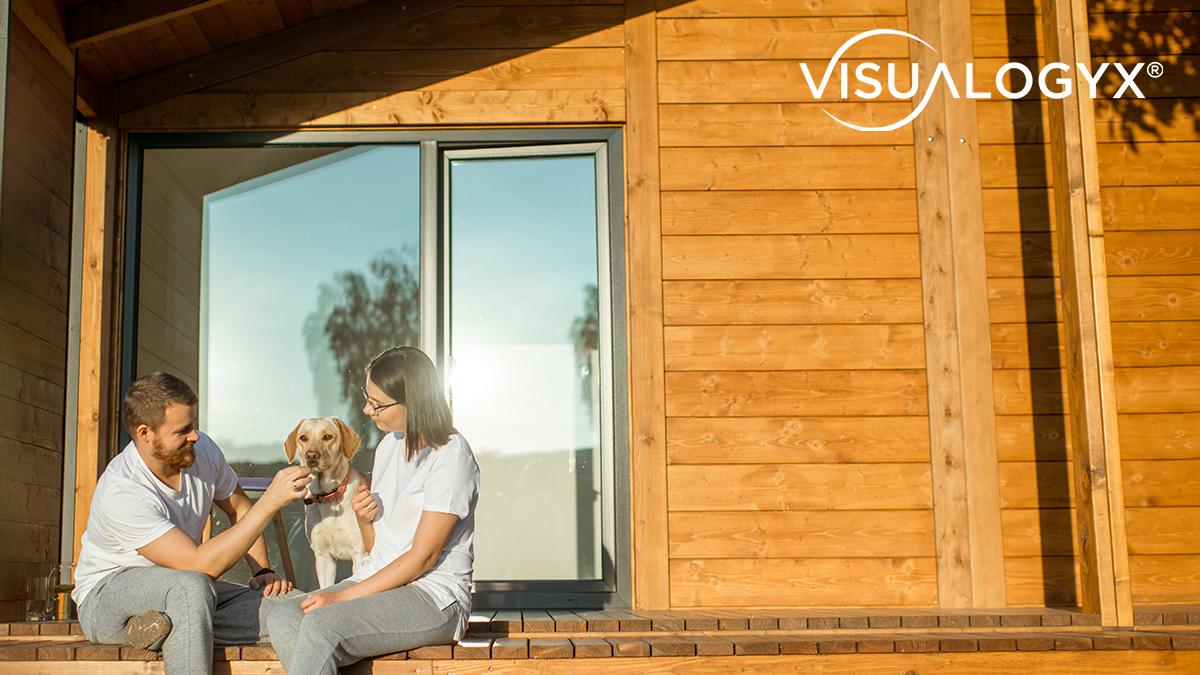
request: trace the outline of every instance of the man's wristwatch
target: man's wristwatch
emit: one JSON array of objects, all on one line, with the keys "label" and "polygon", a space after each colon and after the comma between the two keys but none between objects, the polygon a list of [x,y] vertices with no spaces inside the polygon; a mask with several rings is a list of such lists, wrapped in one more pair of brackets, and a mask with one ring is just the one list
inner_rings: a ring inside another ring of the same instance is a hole
[{"label": "man's wristwatch", "polygon": [[266,574],[275,574],[275,571],[273,569],[264,567],[254,574],[252,577],[257,577]]}]

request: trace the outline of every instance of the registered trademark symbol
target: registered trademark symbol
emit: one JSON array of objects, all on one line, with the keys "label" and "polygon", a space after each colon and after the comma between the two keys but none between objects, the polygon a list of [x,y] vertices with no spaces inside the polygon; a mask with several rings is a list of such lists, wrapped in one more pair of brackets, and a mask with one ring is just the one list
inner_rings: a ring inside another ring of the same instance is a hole
[{"label": "registered trademark symbol", "polygon": [[1147,73],[1153,78],[1159,78],[1163,73],[1163,65],[1157,61],[1150,64],[1147,69]]}]

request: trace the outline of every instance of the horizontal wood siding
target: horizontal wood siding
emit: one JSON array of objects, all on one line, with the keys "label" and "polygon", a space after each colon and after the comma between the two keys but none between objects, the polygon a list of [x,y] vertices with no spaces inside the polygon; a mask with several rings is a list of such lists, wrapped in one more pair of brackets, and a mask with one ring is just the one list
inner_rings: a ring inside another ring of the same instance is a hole
[{"label": "horizontal wood siding", "polygon": [[1101,1],[1090,15],[1092,58],[1127,63],[1160,61],[1164,68],[1162,78],[1138,77],[1136,81],[1147,98],[1110,99],[1119,81],[1102,80],[1100,90],[1107,93],[1104,104],[1097,106],[1097,131],[1118,407],[1132,594],[1134,603],[1190,603],[1200,600],[1200,543],[1195,534],[1200,495],[1200,476],[1195,439],[1200,412],[1200,392],[1195,385],[1200,371],[1200,227],[1194,215],[1200,211],[1199,130],[1194,123],[1200,107],[1200,92],[1193,75],[1185,74],[1200,53],[1195,2],[1176,8]]},{"label": "horizontal wood siding", "polygon": [[15,13],[9,17],[9,39],[4,138],[3,199],[0,208],[0,466],[6,467],[0,482],[0,541],[6,542],[0,560],[0,621],[24,620],[27,577],[46,575],[58,560],[62,510],[62,479],[67,357],[73,158],[73,132],[74,75],[63,67]]},{"label": "horizontal wood siding", "polygon": [[[684,4],[661,2],[658,25],[661,156],[670,580],[671,605],[678,607],[935,605],[937,586],[912,132],[862,133],[837,124],[822,109],[859,124],[899,120],[911,109],[908,101],[830,103],[839,97],[837,77],[820,103],[810,93],[798,62],[818,73],[845,39],[870,28],[905,29],[905,4],[793,3],[703,0]],[[907,62],[907,44],[886,36],[845,54],[850,63],[886,55]]]},{"label": "horizontal wood siding", "polygon": [[[327,49],[196,92],[127,112],[121,118],[122,126],[135,130],[154,130],[372,127],[622,122],[625,118],[624,7],[613,3],[546,4],[470,3]],[[198,19],[211,9],[192,14]]]}]

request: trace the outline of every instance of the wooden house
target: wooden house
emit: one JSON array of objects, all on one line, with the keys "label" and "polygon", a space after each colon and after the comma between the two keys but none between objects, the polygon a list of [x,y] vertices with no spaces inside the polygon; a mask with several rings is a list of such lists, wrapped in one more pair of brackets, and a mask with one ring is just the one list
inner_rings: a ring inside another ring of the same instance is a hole
[{"label": "wooden house", "polygon": [[[17,621],[24,614],[23,578],[74,556],[96,477],[119,448],[119,401],[130,378],[154,365],[199,379],[199,266],[180,277],[152,267],[151,232],[202,211],[196,198],[146,190],[162,149],[415,145],[435,178],[457,148],[588,143],[607,179],[608,255],[601,260],[606,409],[610,467],[602,473],[603,563],[586,589],[537,580],[497,588],[493,607],[603,606],[648,611],[786,611],[858,608],[968,610],[1068,607],[1100,615],[1103,626],[1132,627],[1138,607],[1200,604],[1200,74],[1200,6],[1188,0],[488,0],[6,0],[0,223],[0,467],[0,621]],[[195,232],[171,241],[170,268],[201,254]],[[422,326],[422,344],[446,359],[446,338],[432,319]],[[422,273],[436,284],[440,248],[422,239]],[[422,186],[422,199],[441,200],[437,182]],[[940,63],[953,82],[929,86]],[[883,84],[874,97],[864,74]]]}]

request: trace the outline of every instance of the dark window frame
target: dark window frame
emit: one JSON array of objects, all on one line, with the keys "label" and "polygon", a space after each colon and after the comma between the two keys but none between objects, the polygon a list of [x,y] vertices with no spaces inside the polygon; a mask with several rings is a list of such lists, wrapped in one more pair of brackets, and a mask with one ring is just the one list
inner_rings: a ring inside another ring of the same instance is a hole
[{"label": "dark window frame", "polygon": [[[598,189],[606,188],[607,238],[607,266],[608,288],[607,307],[611,366],[604,372],[611,385],[611,395],[603,400],[611,408],[610,484],[604,484],[611,503],[604,506],[604,516],[612,520],[610,534],[604,538],[603,580],[477,581],[473,601],[476,609],[595,608],[632,606],[630,507],[630,476],[628,434],[628,355],[626,323],[624,194],[622,129],[614,127],[579,128],[483,130],[358,131],[131,133],[128,138],[124,268],[120,392],[127,391],[136,372],[142,176],[143,153],[147,150],[177,148],[339,146],[400,144],[421,146],[421,275],[423,288],[433,280],[435,292],[422,291],[422,342],[437,345],[431,356],[439,366],[445,362],[444,314],[448,301],[444,282],[444,155],[446,151],[599,143],[605,176],[597,175]],[[120,442],[122,446],[130,440],[122,428]]]}]

